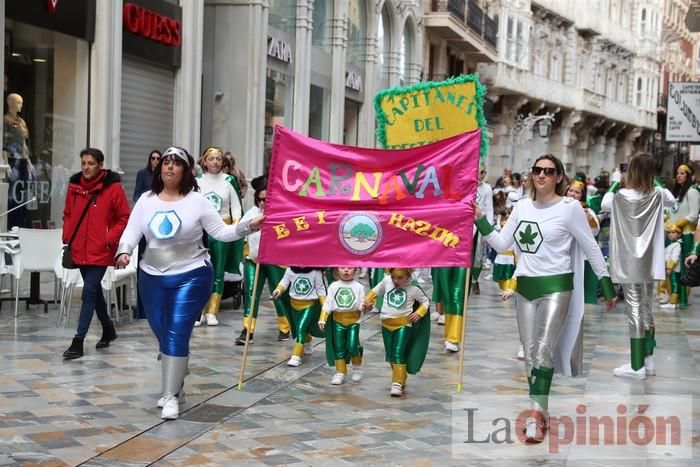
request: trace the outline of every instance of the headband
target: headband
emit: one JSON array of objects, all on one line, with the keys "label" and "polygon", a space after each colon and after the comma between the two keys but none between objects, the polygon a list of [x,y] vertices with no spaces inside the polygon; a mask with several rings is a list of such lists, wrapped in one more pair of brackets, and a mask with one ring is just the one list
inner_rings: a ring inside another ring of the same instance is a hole
[{"label": "headband", "polygon": [[675,232],[681,234],[682,234],[682,230],[679,226],[674,224],[669,228],[669,232]]},{"label": "headband", "polygon": [[682,170],[686,172],[687,174],[692,175],[694,174],[694,172],[688,165],[684,164],[682,164],[676,169],[678,170]]},{"label": "headband", "polygon": [[209,155],[214,152],[219,152],[222,156],[222,158],[224,154],[221,148],[217,147],[209,147],[204,151],[203,156],[204,160]]},{"label": "headband", "polygon": [[168,156],[172,155],[180,159],[184,162],[186,166],[190,167],[190,163],[188,155],[184,149],[177,147],[173,146],[167,148],[163,154],[162,159]]},{"label": "headband", "polygon": [[572,187],[576,187],[582,190],[582,191],[585,190],[586,186],[582,181],[576,179],[572,181],[571,184]]}]

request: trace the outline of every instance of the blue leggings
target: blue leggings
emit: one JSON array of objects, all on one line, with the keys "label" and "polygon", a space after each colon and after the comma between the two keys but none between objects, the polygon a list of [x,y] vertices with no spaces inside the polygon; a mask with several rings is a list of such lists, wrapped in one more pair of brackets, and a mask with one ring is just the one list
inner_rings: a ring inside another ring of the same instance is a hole
[{"label": "blue leggings", "polygon": [[140,270],[138,279],[140,283],[140,288],[143,292],[141,299],[151,328],[159,343],[159,349],[164,355],[180,357],[189,356],[189,342],[194,325],[209,298],[213,281],[213,268],[209,264],[193,270],[171,275],[152,275]]}]

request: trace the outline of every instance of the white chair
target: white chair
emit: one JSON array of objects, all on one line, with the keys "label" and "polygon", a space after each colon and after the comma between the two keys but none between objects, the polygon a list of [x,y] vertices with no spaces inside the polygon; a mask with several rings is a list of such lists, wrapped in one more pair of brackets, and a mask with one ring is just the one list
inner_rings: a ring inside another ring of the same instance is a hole
[{"label": "white chair", "polygon": [[19,248],[19,253],[13,256],[13,275],[15,275],[15,319],[18,315],[19,293],[20,280],[24,271],[35,272],[54,272],[54,266],[57,258],[62,256],[62,229],[26,229],[20,228],[18,232]]},{"label": "white chair", "polygon": [[108,311],[111,312],[113,304],[115,311],[115,319],[118,324],[121,310],[116,290],[121,286],[126,286],[126,303],[130,311],[130,316],[133,316],[133,308],[131,304],[131,293],[136,287],[135,283],[138,269],[138,245],[130,256],[130,262],[125,268],[119,269],[109,266],[102,280],[102,287],[105,292],[106,290]]},{"label": "white chair", "polygon": [[83,281],[79,269],[67,269],[63,268],[61,258],[55,262],[54,271],[56,276],[60,281],[60,300],[59,311],[56,326],[60,328],[62,320],[64,328],[68,321],[71,309],[72,298],[75,288],[83,288]]}]

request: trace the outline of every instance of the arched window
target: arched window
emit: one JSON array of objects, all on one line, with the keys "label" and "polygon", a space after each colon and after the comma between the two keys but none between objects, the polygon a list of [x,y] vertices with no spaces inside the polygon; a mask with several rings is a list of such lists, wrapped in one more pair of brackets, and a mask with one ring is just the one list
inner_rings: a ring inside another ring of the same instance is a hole
[{"label": "arched window", "polygon": [[358,68],[364,70],[364,66],[367,31],[367,17],[366,0],[349,0],[348,7],[348,17],[349,23],[348,36],[347,62]]},{"label": "arched window", "polygon": [[321,48],[325,51],[331,53],[331,29],[333,14],[333,4],[332,0],[316,0],[314,3],[313,14],[312,45]]},{"label": "arched window", "polygon": [[378,53],[380,76],[380,89],[387,88],[389,85],[389,60],[388,55],[391,48],[391,29],[390,16],[386,4],[385,4],[381,11],[378,23],[378,34],[377,38],[378,42]]},{"label": "arched window", "polygon": [[268,24],[276,29],[283,31],[293,36],[295,32],[296,22],[296,0],[270,0],[270,4],[268,20]]},{"label": "arched window", "polygon": [[642,103],[642,79],[640,76],[637,80],[636,91],[636,105],[637,107],[641,107]]},{"label": "arched window", "polygon": [[413,26],[410,21],[406,21],[401,39],[399,61],[399,71],[400,85],[408,84],[410,77],[410,65],[412,60],[413,40],[414,35],[413,30]]},{"label": "arched window", "polygon": [[641,13],[640,32],[643,36],[644,34],[645,36],[647,27],[646,26],[647,19],[646,18],[646,9],[642,9]]}]

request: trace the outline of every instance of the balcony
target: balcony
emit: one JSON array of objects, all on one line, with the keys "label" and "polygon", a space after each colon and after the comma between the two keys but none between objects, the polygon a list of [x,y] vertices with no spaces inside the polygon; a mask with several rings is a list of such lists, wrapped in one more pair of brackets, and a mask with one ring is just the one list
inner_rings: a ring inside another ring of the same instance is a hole
[{"label": "balcony", "polygon": [[492,18],[488,17],[476,3],[470,0],[432,0],[431,11],[425,14],[425,26],[428,31],[446,40],[450,46],[467,54],[469,60],[475,62],[484,62],[495,63],[498,57],[497,48],[497,24]]}]

